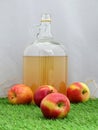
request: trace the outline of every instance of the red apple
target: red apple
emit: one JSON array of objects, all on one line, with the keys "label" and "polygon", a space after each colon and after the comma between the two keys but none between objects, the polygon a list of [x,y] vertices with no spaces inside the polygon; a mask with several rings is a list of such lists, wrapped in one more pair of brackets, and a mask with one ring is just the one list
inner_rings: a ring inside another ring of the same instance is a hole
[{"label": "red apple", "polygon": [[71,84],[67,89],[67,96],[71,102],[75,103],[88,101],[88,100],[90,97],[90,91],[88,87],[85,83],[81,82],[75,82]]},{"label": "red apple", "polygon": [[10,103],[15,104],[24,104],[31,103],[31,102],[33,98],[33,93],[30,87],[27,86],[23,84],[17,84],[15,85],[14,85],[9,89],[8,94],[8,99]]},{"label": "red apple", "polygon": [[36,105],[40,107],[41,100],[46,96],[51,93],[57,92],[57,91],[53,86],[47,85],[43,85],[41,86],[35,91],[34,96],[34,101]]},{"label": "red apple", "polygon": [[58,93],[52,93],[48,95],[41,101],[41,103],[40,107],[43,114],[46,118],[48,118],[52,119],[53,117],[53,119],[58,118],[64,118],[69,113],[70,109],[70,102],[68,98],[64,94]]}]

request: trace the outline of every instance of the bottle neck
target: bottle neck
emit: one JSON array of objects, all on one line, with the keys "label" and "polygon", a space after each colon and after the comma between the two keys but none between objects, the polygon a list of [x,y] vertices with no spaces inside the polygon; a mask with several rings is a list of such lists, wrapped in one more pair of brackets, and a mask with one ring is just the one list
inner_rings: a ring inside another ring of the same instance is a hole
[{"label": "bottle neck", "polygon": [[39,32],[37,38],[38,36],[38,39],[51,38],[52,38],[51,29],[51,22],[41,22],[39,29]]}]

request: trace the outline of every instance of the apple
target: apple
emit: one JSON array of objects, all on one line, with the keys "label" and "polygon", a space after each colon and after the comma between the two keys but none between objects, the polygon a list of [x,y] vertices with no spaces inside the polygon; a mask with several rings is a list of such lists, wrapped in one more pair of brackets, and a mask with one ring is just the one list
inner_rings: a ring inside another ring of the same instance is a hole
[{"label": "apple", "polygon": [[40,107],[42,112],[44,116],[44,117],[52,119],[60,118],[64,118],[69,113],[70,109],[70,103],[69,99],[65,95],[58,92],[56,93],[52,93],[46,96],[41,102],[41,103]]},{"label": "apple", "polygon": [[15,85],[14,85],[9,89],[8,94],[8,99],[10,103],[15,104],[26,104],[31,103],[31,102],[33,98],[33,92],[30,87],[27,86],[23,84],[17,84]]},{"label": "apple", "polygon": [[69,86],[67,89],[67,96],[71,102],[76,103],[81,102],[85,102],[89,100],[90,96],[90,91],[88,87],[85,83],[81,82],[75,82],[70,85]]},{"label": "apple", "polygon": [[47,85],[41,85],[43,86],[39,86],[38,88],[34,93],[34,101],[37,106],[40,107],[41,100],[46,96],[51,93],[57,92],[57,91],[53,86]]}]

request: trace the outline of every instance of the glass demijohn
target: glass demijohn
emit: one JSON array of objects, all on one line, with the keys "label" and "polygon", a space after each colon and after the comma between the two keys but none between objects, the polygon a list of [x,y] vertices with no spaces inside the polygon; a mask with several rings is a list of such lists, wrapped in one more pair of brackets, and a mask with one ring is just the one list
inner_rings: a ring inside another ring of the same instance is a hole
[{"label": "glass demijohn", "polygon": [[51,33],[51,19],[49,14],[43,14],[41,19],[41,23],[39,29],[39,33],[38,31],[37,37],[33,44],[30,45],[25,49],[24,54],[24,64],[23,69],[24,67],[23,74],[23,83],[31,87],[34,92],[39,86],[44,85],[51,85],[55,87],[58,91],[64,94],[66,94],[67,79],[68,63],[68,57],[66,53],[65,54],[64,46],[53,39],[53,37]]}]

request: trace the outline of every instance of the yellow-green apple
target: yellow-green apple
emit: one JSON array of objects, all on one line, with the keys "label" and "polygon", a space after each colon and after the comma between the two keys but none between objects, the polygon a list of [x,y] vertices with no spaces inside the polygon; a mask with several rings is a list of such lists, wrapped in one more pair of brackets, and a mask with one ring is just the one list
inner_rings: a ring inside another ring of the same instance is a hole
[{"label": "yellow-green apple", "polygon": [[33,93],[30,87],[27,86],[23,84],[17,84],[15,85],[14,85],[9,89],[8,94],[8,99],[10,103],[15,104],[26,104],[31,103],[31,102],[33,98]]},{"label": "yellow-green apple", "polygon": [[44,116],[44,117],[52,119],[58,118],[62,118],[66,117],[70,110],[70,103],[69,99],[65,95],[58,92],[59,93],[52,93],[46,96],[41,102],[41,103],[40,107],[42,112]]},{"label": "yellow-green apple", "polygon": [[57,92],[57,88],[56,90],[53,86],[47,85],[41,85],[43,86],[39,86],[37,90],[35,91],[34,96],[34,101],[36,105],[40,107],[41,100],[46,96],[51,93]]},{"label": "yellow-green apple", "polygon": [[69,86],[67,89],[67,96],[71,102],[75,103],[88,101],[88,100],[90,97],[90,91],[88,87],[85,83],[81,82],[75,82],[70,85]]}]

